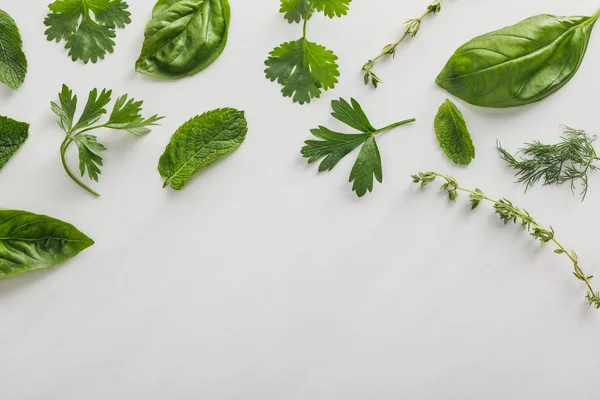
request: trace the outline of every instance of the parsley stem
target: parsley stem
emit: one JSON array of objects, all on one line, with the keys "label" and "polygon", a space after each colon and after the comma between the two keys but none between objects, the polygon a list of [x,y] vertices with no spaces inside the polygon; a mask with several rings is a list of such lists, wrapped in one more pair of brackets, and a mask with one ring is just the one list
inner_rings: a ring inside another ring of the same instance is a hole
[{"label": "parsley stem", "polygon": [[87,191],[95,196],[100,197],[100,194],[95,191],[86,185],[77,178],[70,170],[66,161],[66,152],[68,148],[73,141],[73,139],[69,136],[67,136],[61,145],[61,160],[64,168],[69,177],[74,181],[81,187]]},{"label": "parsley stem", "polygon": [[410,119],[409,119],[394,123],[383,128],[377,130],[372,133],[373,136],[377,135],[384,132],[388,131],[399,126],[415,122],[417,120],[414,118]]}]

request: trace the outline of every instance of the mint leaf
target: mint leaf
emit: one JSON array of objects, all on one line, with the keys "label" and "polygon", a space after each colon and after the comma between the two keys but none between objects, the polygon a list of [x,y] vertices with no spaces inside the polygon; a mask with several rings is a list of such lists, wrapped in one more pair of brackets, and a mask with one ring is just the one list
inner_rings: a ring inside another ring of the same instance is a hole
[{"label": "mint leaf", "polygon": [[70,259],[94,244],[93,240],[68,223],[43,215],[39,215],[24,211],[0,209],[0,279],[9,277],[41,269],[49,268],[64,262]]},{"label": "mint leaf", "polygon": [[280,12],[284,13],[284,17],[291,23],[295,22],[298,23],[304,19],[308,19],[310,16],[310,0],[281,0],[281,5]]},{"label": "mint leaf", "polygon": [[128,99],[128,95],[123,95],[117,99],[112,112],[107,123],[104,125],[108,128],[128,131],[138,136],[142,136],[147,134],[151,131],[149,126],[156,126],[158,121],[164,118],[157,115],[144,119],[141,114],[141,106],[143,105],[143,101],[136,101],[133,99]]},{"label": "mint leaf", "polygon": [[355,134],[338,133],[322,126],[311,130],[312,135],[322,140],[307,140],[301,151],[302,156],[308,159],[309,164],[322,160],[319,166],[319,172],[331,170],[346,156],[362,144],[362,148],[350,174],[350,182],[354,182],[353,189],[360,198],[373,190],[374,178],[381,183],[383,179],[381,156],[375,139],[376,135],[402,125],[416,121],[413,119],[401,121],[380,129],[374,129],[359,103],[353,99],[349,102],[341,98],[332,102],[332,117],[363,133]]},{"label": "mint leaf", "polygon": [[293,101],[301,104],[310,103],[312,98],[319,98],[323,90],[332,89],[338,81],[339,71],[336,63],[337,57],[334,53],[322,46],[302,38],[293,42],[288,42],[273,50],[265,63],[268,67],[265,71],[266,77],[272,81],[276,81],[283,86],[282,92],[285,97],[291,97]]},{"label": "mint leaf", "polygon": [[312,0],[312,4],[316,10],[322,12],[327,16],[331,18],[336,17],[341,17],[347,14],[348,9],[350,4],[352,0]]},{"label": "mint leaf", "polygon": [[99,59],[103,59],[106,53],[113,53],[115,43],[113,40],[116,36],[115,29],[124,27],[131,22],[127,4],[121,0],[57,0],[48,6],[51,12],[47,16],[44,22],[47,27],[45,33],[49,41],[54,40],[58,42],[62,40],[66,41],[65,48],[69,49],[69,54],[73,61],[81,60],[85,63],[89,62],[96,63]]},{"label": "mint leaf", "polygon": [[158,168],[161,175],[165,180],[164,187],[169,186],[176,190],[180,190],[193,175],[218,161],[230,153],[239,148],[245,139],[247,131],[247,122],[243,112],[230,108],[224,108],[207,112],[191,119],[182,125],[174,134],[159,162]]},{"label": "mint leaf", "polygon": [[0,116],[0,169],[4,166],[23,144],[28,139],[29,124],[22,122],[16,121],[8,117]]},{"label": "mint leaf", "polygon": [[82,177],[85,175],[86,169],[90,179],[98,182],[99,176],[101,172],[100,168],[103,164],[102,157],[98,153],[107,150],[105,146],[98,142],[96,137],[92,135],[83,134],[74,137],[73,139],[77,145],[79,150],[79,165],[80,173]]},{"label": "mint leaf", "polygon": [[448,98],[440,107],[434,123],[435,130],[437,139],[441,147],[447,156],[454,162],[461,165],[469,165],[471,161],[475,158],[475,149],[469,132],[462,113]]},{"label": "mint leaf", "polygon": [[16,91],[23,83],[27,72],[27,61],[22,49],[22,40],[17,26],[14,20],[4,11],[0,9],[0,49],[3,49],[0,52],[0,81]]}]

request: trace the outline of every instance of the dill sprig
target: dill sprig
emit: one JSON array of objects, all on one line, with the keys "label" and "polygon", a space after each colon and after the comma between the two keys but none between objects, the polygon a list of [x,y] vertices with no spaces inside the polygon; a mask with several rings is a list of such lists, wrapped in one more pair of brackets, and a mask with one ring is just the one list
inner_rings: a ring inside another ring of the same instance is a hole
[{"label": "dill sprig", "polygon": [[549,228],[545,228],[536,221],[527,210],[522,209],[514,205],[510,200],[503,198],[498,200],[488,197],[479,189],[471,190],[460,187],[455,178],[433,172],[427,172],[412,176],[413,182],[419,184],[423,187],[435,182],[439,177],[445,181],[440,190],[446,191],[450,200],[455,202],[458,196],[458,192],[464,192],[468,194],[471,201],[471,208],[474,209],[478,207],[482,201],[492,202],[496,213],[505,224],[512,223],[519,224],[536,240],[540,242],[543,247],[550,242],[556,247],[554,253],[568,257],[574,268],[573,273],[576,278],[584,283],[587,288],[586,299],[590,306],[600,310],[600,292],[595,291],[591,284],[592,275],[588,275],[584,273],[579,264],[579,257],[575,251],[569,250],[565,247],[556,239],[554,229],[550,226]]},{"label": "dill sprig", "polygon": [[528,143],[514,156],[507,151],[498,144],[497,149],[501,154],[501,158],[517,171],[518,183],[524,183],[527,190],[541,181],[546,185],[570,182],[571,189],[574,193],[579,184],[582,189],[581,194],[584,201],[588,191],[588,172],[600,169],[595,164],[599,159],[593,145],[597,138],[582,130],[578,130],[565,126],[563,135],[560,143],[552,144],[544,144],[539,141]]},{"label": "dill sprig", "polygon": [[398,41],[387,45],[383,48],[378,56],[368,61],[363,65],[362,70],[365,71],[364,80],[366,86],[370,81],[374,88],[377,88],[379,83],[384,83],[373,71],[375,64],[380,58],[388,56],[395,57],[397,47],[408,37],[415,37],[419,31],[423,20],[427,15],[439,13],[441,10],[441,4],[442,0],[433,0],[424,13],[419,18],[412,18],[404,22],[404,32]]}]

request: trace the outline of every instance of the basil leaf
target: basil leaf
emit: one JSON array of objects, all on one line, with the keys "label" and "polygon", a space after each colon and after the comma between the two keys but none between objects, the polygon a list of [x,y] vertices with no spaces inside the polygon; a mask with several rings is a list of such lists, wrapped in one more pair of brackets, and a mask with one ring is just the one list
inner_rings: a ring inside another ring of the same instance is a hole
[{"label": "basil leaf", "polygon": [[68,260],[95,243],[88,237],[70,224],[47,216],[34,214],[26,211],[8,210],[0,209],[0,279],[54,266]]},{"label": "basil leaf", "polygon": [[209,166],[240,147],[244,140],[247,132],[247,122],[244,116],[244,112],[229,108],[210,111],[189,120],[176,131],[160,160],[158,168],[162,177],[166,179],[163,188],[169,185],[176,190],[180,190],[192,175]]},{"label": "basil leaf", "polygon": [[591,17],[561,17],[550,15],[538,15],[525,20],[515,25],[498,30],[473,39],[459,48],[450,59],[436,80],[437,84],[459,98],[473,105],[499,108],[520,106],[539,101],[559,90],[574,76],[583,60],[594,24],[600,16],[600,12]]},{"label": "basil leaf", "polygon": [[2,50],[0,53],[0,81],[16,91],[23,83],[27,72],[27,61],[22,49],[22,40],[17,26],[14,20],[4,11],[0,9],[0,47]]},{"label": "basil leaf", "polygon": [[152,17],[145,29],[145,38],[140,57],[136,63],[136,71],[160,79],[178,79],[196,74],[206,68],[216,60],[224,50],[227,40],[230,17],[230,8],[228,0],[159,0],[154,8]]},{"label": "basil leaf", "polygon": [[20,122],[0,115],[0,170],[16,152],[28,138],[29,124],[22,122]]},{"label": "basil leaf", "polygon": [[468,165],[475,157],[475,149],[469,132],[462,113],[451,100],[446,100],[440,107],[437,115],[436,115],[434,124],[436,136],[441,148],[450,159],[457,164],[464,165]]}]

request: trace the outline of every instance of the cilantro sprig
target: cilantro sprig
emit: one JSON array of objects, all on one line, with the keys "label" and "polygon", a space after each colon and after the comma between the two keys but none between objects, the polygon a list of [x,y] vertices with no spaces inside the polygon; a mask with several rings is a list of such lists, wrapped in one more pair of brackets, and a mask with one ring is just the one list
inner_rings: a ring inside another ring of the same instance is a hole
[{"label": "cilantro sprig", "polygon": [[282,87],[282,94],[301,104],[310,103],[312,98],[319,98],[323,90],[328,90],[334,88],[338,81],[339,73],[336,54],[324,47],[307,39],[307,22],[315,12],[321,12],[329,18],[341,17],[347,14],[351,0],[281,0],[281,6],[280,10],[289,23],[299,23],[303,20],[303,35],[299,40],[283,43],[272,51],[265,63],[267,67],[265,71],[266,77],[272,81],[277,81]]},{"label": "cilantro sprig", "polygon": [[121,96],[117,99],[107,122],[100,124],[96,124],[103,115],[107,113],[106,107],[111,100],[112,91],[104,89],[99,93],[97,89],[93,89],[89,94],[86,105],[79,119],[75,122],[75,114],[77,106],[77,96],[64,84],[59,95],[59,104],[51,101],[51,109],[59,117],[58,124],[66,134],[65,138],[60,147],[62,164],[69,177],[84,189],[96,196],[100,195],[84,183],[70,170],[66,160],[66,154],[71,144],[75,143],[78,149],[79,163],[79,170],[82,178],[86,173],[90,179],[97,182],[103,165],[103,160],[100,153],[108,149],[95,137],[87,132],[103,128],[126,131],[138,136],[144,136],[151,131],[150,127],[158,125],[157,122],[164,118],[157,115],[146,118],[142,117],[141,112],[142,101],[136,101],[132,99],[128,99],[128,95]]},{"label": "cilantro sprig", "polygon": [[69,54],[73,61],[80,60],[87,64],[90,60],[94,64],[100,59],[104,59],[105,54],[113,52],[115,43],[113,40],[116,36],[115,29],[124,27],[131,22],[127,3],[122,0],[57,0],[47,6],[51,11],[44,20],[44,24],[48,27],[45,32],[48,41],[65,41],[65,48],[69,49]]},{"label": "cilantro sprig", "polygon": [[373,190],[374,178],[382,184],[383,178],[381,156],[375,138],[379,134],[405,124],[415,122],[415,119],[408,119],[392,124],[380,129],[374,128],[358,102],[353,98],[349,104],[345,99],[341,99],[332,101],[333,117],[362,133],[354,134],[339,133],[322,126],[311,130],[312,135],[322,140],[307,140],[300,153],[307,159],[309,164],[322,159],[319,168],[319,172],[330,171],[346,156],[355,149],[362,145],[362,148],[350,174],[350,182],[354,182],[353,189],[360,198]]}]

